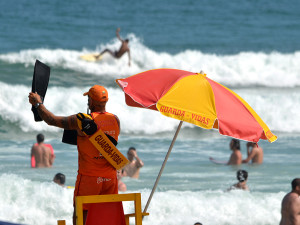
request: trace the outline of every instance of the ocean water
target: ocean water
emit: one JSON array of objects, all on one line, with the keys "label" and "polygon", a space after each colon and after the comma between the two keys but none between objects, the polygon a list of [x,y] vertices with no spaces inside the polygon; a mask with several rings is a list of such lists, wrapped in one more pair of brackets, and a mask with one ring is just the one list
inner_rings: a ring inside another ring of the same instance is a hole
[{"label": "ocean water", "polygon": [[[290,189],[292,179],[300,176],[299,169],[300,151],[300,40],[300,2],[296,0],[271,2],[266,0],[254,1],[171,1],[77,1],[12,1],[0,1],[0,207],[0,220],[31,225],[50,225],[61,219],[67,220],[67,224],[71,224],[73,188],[62,188],[51,182],[57,171],[66,174],[66,185],[74,187],[77,171],[77,147],[61,143],[62,130],[48,126],[43,122],[34,122],[28,98],[31,86],[34,63],[37,58],[51,67],[51,76],[44,104],[56,115],[68,115],[86,111],[87,98],[81,95],[95,84],[105,85],[109,93],[108,111],[119,116],[121,123],[121,132],[118,147],[125,155],[129,146],[135,146],[140,157],[145,163],[138,180],[122,178],[128,189],[125,193],[138,192],[142,193],[142,208],[145,205],[179,122],[151,110],[131,108],[125,104],[124,96],[114,79],[130,76],[146,70],[158,68],[175,68],[194,72],[205,71],[208,77],[232,89],[247,101],[278,137],[276,142],[259,141],[259,145],[264,149],[264,163],[259,166],[244,164],[240,166],[228,166],[212,164],[208,158],[212,156],[221,160],[228,160],[230,153],[229,147],[230,137],[222,136],[215,130],[205,130],[184,122],[148,210],[150,216],[144,218],[143,225],[191,225],[198,221],[206,225],[268,225],[279,224],[282,198]],[[30,169],[30,149],[40,131],[45,134],[46,142],[53,145],[56,156],[53,168]],[[117,61],[106,54],[100,62],[94,63],[82,61],[79,56],[83,54],[99,52],[106,48],[117,50],[120,44],[114,34],[117,27],[121,28],[120,36],[130,40],[132,65],[128,68],[126,55]],[[236,171],[241,168],[249,172],[248,184],[251,192],[236,191],[226,192],[227,188],[236,182]],[[242,153],[246,158],[246,142],[241,141]],[[132,212],[132,205],[125,203],[125,212]]]}]

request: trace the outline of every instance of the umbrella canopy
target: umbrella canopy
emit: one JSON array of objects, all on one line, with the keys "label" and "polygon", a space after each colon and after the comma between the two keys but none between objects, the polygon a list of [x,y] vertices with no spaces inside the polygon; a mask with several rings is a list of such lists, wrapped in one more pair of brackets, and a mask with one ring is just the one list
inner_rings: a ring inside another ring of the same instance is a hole
[{"label": "umbrella canopy", "polygon": [[193,124],[206,129],[218,129],[220,134],[251,142],[258,142],[261,138],[271,142],[275,141],[277,138],[247,102],[231,90],[220,84],[210,79],[204,74],[174,69],[156,69],[147,71],[122,79],[117,79],[116,82],[121,87],[125,94],[125,100],[127,105],[135,107],[148,108],[153,110],[157,110],[163,115]]},{"label": "umbrella canopy", "polygon": [[180,122],[166,156],[144,209],[144,212],[146,212],[165,166],[183,122],[185,121],[206,129],[218,129],[220,134],[252,142],[257,142],[261,139],[266,139],[270,142],[276,141],[277,137],[271,132],[267,126],[249,105],[244,100],[231,90],[212,80],[206,77],[206,74],[200,73],[194,73],[186,71],[174,69],[156,69],[143,72],[124,79],[117,79],[116,82],[121,87],[125,94],[125,100],[128,106],[147,108],[154,110],[158,110],[163,115],[180,120]]}]

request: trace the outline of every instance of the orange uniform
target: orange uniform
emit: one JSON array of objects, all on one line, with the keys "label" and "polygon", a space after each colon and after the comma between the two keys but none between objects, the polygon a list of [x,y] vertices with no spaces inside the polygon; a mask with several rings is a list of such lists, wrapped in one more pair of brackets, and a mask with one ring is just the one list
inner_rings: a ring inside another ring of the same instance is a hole
[{"label": "orange uniform", "polygon": [[[79,164],[77,180],[75,187],[74,196],[90,195],[109,194],[118,194],[118,186],[116,170],[101,154],[94,146],[89,140],[88,136],[77,136],[78,158],[78,166]],[[95,112],[91,114],[91,115],[98,127],[105,133],[113,137],[117,142],[120,131],[119,123],[115,115],[106,112],[104,113],[99,113]]]}]

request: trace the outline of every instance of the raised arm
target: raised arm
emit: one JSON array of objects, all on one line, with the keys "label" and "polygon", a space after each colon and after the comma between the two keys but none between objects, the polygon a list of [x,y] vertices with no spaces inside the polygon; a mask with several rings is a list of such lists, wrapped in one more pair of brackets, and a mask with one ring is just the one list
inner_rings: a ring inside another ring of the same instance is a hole
[{"label": "raised arm", "polygon": [[[40,96],[36,93],[30,92],[28,98],[29,96],[29,101],[33,106],[37,106],[37,110],[39,114],[39,115],[47,124],[51,126],[55,126],[61,128],[69,130],[77,130],[78,128],[76,115],[72,115],[67,117],[59,116],[54,115],[54,114],[47,109],[42,103]],[[39,106],[36,105],[39,104]]]},{"label": "raised arm", "polygon": [[135,155],[134,156],[136,159],[137,165],[136,163],[137,168],[140,168],[144,166],[144,165],[143,161],[139,158],[136,152],[137,151],[133,151]]},{"label": "raised arm", "polygon": [[122,42],[123,42],[123,38],[122,40],[119,34],[120,30],[120,28],[117,28],[116,33],[117,38]]},{"label": "raised arm", "polygon": [[255,154],[255,152],[252,148],[252,150],[250,153],[248,150],[247,148],[248,156],[246,159],[242,160],[242,163],[247,163],[254,158]]},{"label": "raised arm", "polygon": [[250,154],[250,147],[254,148],[253,147],[252,145],[249,141],[247,144],[247,156],[251,155]]}]

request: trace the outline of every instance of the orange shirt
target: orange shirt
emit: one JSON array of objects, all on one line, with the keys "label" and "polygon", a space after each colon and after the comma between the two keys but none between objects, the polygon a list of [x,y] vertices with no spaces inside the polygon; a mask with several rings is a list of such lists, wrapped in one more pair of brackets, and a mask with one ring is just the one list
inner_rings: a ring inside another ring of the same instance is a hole
[{"label": "orange shirt", "polygon": [[[79,166],[78,173],[85,175],[92,176],[98,176],[108,178],[112,178],[116,177],[116,170],[100,153],[89,140],[88,136],[77,136],[77,146],[79,155],[78,158],[78,164]],[[118,141],[118,138],[120,131],[119,125],[115,115],[105,112],[107,113],[91,113],[92,117],[98,126],[103,132],[111,136]]]}]

